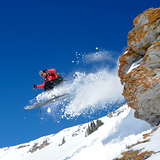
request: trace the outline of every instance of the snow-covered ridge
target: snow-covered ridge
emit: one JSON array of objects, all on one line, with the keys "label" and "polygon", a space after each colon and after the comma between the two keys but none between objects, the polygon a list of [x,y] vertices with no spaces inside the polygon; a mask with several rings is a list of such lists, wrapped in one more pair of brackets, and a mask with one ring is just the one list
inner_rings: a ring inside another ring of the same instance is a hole
[{"label": "snow-covered ridge", "polygon": [[87,137],[85,137],[86,128],[88,127],[88,123],[68,128],[63,130],[56,134],[45,136],[33,141],[15,146],[0,149],[0,160],[45,160],[81,160],[87,157],[94,160],[112,160],[116,158],[120,159],[124,155],[131,156],[134,151],[138,154],[146,157],[150,160],[156,160],[153,158],[159,159],[160,155],[160,144],[159,140],[160,128],[157,127],[153,132],[153,128],[149,124],[143,121],[134,118],[134,110],[130,109],[127,105],[124,105],[116,111],[109,115],[113,116],[105,116],[100,119],[104,124],[96,131]]},{"label": "snow-covered ridge", "polygon": [[[38,154],[42,150],[50,146],[54,148],[61,148],[63,144],[61,143],[64,137],[66,142],[73,138],[77,136],[82,135],[82,137],[85,137],[85,132],[87,125],[88,124],[86,124],[81,125],[80,123],[80,125],[65,129],[56,134],[53,134],[39,138],[30,142],[14,146],[10,147],[11,146],[0,149],[0,159],[3,160],[11,160],[30,159],[29,157],[33,155],[37,152]],[[40,159],[43,159],[41,156]]]}]

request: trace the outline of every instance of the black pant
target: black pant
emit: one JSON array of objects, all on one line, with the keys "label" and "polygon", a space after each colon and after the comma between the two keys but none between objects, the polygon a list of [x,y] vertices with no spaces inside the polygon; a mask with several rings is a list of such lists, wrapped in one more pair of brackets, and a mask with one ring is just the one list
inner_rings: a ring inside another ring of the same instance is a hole
[{"label": "black pant", "polygon": [[55,80],[46,82],[44,88],[45,91],[52,89],[56,86],[60,84],[62,81],[61,82],[59,78],[58,78],[56,79]]}]

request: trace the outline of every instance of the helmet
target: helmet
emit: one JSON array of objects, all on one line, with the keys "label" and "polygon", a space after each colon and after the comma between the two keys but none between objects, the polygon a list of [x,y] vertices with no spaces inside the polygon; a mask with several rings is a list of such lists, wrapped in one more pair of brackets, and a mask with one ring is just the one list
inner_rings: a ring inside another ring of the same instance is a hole
[{"label": "helmet", "polygon": [[40,71],[39,72],[40,77],[43,72],[43,70],[42,70]]}]

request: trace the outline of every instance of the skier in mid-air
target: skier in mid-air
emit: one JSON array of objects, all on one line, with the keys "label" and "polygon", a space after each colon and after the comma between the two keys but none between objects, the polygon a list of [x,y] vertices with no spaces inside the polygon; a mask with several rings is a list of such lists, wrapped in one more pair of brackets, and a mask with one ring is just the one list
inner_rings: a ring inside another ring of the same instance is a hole
[{"label": "skier in mid-air", "polygon": [[[43,84],[39,85],[34,84],[33,86],[34,86],[36,93],[36,97],[38,94],[36,89],[39,88],[44,88],[45,92],[46,91],[50,90],[66,81],[59,73],[57,73],[55,69],[49,69],[47,70],[43,70],[39,72],[39,75],[45,79]],[[28,110],[43,106],[49,104],[54,103],[60,101],[64,101],[62,100],[68,99],[72,97],[74,97],[74,91],[73,91],[69,93],[65,93],[54,95],[52,95],[52,97],[46,100],[41,100],[43,101],[39,102],[28,105],[25,106],[24,109]],[[41,118],[43,119],[41,111],[41,110],[40,108]]]},{"label": "skier in mid-air", "polygon": [[57,71],[54,69],[49,69],[47,70],[41,70],[39,73],[39,75],[45,79],[43,84],[39,85],[35,85],[35,84],[33,85],[35,89],[38,88],[44,88],[45,91],[52,89],[56,86],[57,86],[64,81],[63,77],[59,74],[55,72]]}]

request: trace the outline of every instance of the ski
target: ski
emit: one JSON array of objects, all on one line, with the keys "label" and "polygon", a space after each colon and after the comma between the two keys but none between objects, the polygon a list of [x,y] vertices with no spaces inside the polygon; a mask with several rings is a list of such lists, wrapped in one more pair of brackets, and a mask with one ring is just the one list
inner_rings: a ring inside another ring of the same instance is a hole
[{"label": "ski", "polygon": [[34,105],[28,105],[23,108],[27,110],[28,110],[40,107],[48,104],[55,103],[55,102],[67,99],[73,97],[73,95],[69,95],[69,93],[67,93],[59,96],[55,96],[52,98],[48,99],[48,100],[33,104]]}]

